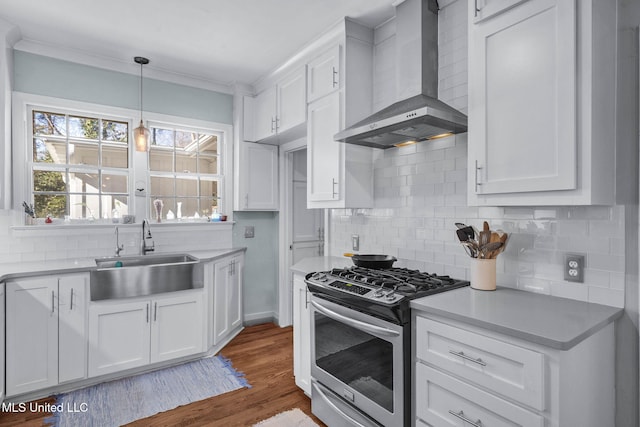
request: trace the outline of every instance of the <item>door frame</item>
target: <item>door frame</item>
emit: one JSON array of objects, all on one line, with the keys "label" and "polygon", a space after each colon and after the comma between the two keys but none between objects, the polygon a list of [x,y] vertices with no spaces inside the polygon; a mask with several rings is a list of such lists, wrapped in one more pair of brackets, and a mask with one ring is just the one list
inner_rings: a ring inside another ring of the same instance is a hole
[{"label": "door frame", "polygon": [[292,156],[293,152],[307,148],[306,138],[301,138],[282,145],[281,144],[279,152],[279,170],[281,171],[279,179],[280,192],[279,235],[279,243],[278,247],[279,255],[278,306],[278,322],[279,326],[283,327],[292,325],[293,321],[293,278],[290,270],[292,258],[289,248],[289,243],[292,238],[292,212],[293,208],[292,201],[292,189],[290,184],[293,178],[293,161]]}]

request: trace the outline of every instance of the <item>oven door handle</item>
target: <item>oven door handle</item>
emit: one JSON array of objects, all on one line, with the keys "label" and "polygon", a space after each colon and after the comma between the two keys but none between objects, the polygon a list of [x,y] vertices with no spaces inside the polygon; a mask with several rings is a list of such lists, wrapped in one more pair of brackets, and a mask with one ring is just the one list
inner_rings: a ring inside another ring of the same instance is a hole
[{"label": "oven door handle", "polygon": [[355,420],[343,411],[329,399],[329,397],[322,391],[318,385],[313,382],[312,385],[324,402],[328,405],[339,415],[350,423],[358,427],[367,427]]},{"label": "oven door handle", "polygon": [[317,302],[312,300],[311,303],[315,308],[323,314],[332,319],[346,324],[358,329],[375,334],[386,336],[395,337],[400,336],[399,332],[389,329],[381,327],[347,317],[323,306]]}]

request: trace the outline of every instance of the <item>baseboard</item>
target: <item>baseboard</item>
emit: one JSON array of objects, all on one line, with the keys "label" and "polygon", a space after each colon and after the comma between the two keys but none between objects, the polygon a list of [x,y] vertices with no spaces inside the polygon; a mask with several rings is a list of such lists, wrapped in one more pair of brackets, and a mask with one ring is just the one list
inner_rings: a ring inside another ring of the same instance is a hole
[{"label": "baseboard", "polygon": [[243,320],[245,326],[250,326],[265,323],[273,323],[278,324],[278,317],[276,312],[263,312],[259,313],[245,314]]}]

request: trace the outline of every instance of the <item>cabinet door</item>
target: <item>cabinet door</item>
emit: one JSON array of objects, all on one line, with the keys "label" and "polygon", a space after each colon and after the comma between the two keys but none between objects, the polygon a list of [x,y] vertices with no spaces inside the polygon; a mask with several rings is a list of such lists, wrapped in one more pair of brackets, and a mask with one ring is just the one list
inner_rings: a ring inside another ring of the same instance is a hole
[{"label": "cabinet door", "polygon": [[150,359],[150,301],[137,301],[135,302],[120,302],[94,303],[90,305],[89,312],[89,376],[92,377],[148,364]]},{"label": "cabinet door", "polygon": [[88,284],[88,276],[84,275],[61,276],[58,281],[59,297],[59,359],[58,366],[60,383],[86,378],[87,360],[87,349],[86,320],[87,310],[86,291]]},{"label": "cabinet door", "polygon": [[58,323],[57,292],[58,284],[56,278],[42,277],[8,282],[6,286],[6,393],[10,396],[48,387],[58,384]]},{"label": "cabinet door", "polygon": [[229,286],[231,271],[231,264],[229,259],[215,263],[214,284],[214,293],[213,297],[214,301],[213,326],[214,329],[213,344],[217,344],[223,340],[231,330],[229,322],[229,314],[230,308],[227,303],[229,299]]},{"label": "cabinet door", "polygon": [[307,74],[307,85],[308,83],[307,101],[311,102],[324,96],[340,88],[340,46],[337,45],[308,63]]},{"label": "cabinet door", "polygon": [[242,297],[243,269],[243,256],[235,256],[231,262],[231,272],[230,279],[228,283],[228,289],[227,293],[228,297],[229,314],[229,321],[230,329],[233,330],[241,326],[243,322]]},{"label": "cabinet door", "polygon": [[242,142],[243,158],[241,175],[244,181],[239,184],[243,191],[239,198],[240,205],[240,210],[279,210],[278,171],[278,146],[253,143]]},{"label": "cabinet door", "polygon": [[471,11],[474,13],[473,22],[477,23],[481,21],[504,12],[528,0],[472,0]]},{"label": "cabinet door", "polygon": [[469,168],[472,191],[478,194],[514,193],[574,189],[576,185],[576,32],[575,1],[529,0],[492,18],[470,26],[469,81]]},{"label": "cabinet door", "polygon": [[276,133],[276,87],[272,87],[257,95],[255,99],[254,128],[253,126],[255,140],[258,141],[268,137]]},{"label": "cabinet door", "polygon": [[306,68],[303,67],[278,83],[277,88],[277,92],[278,114],[276,120],[277,133],[284,132],[306,122],[306,109],[307,105],[306,98]]},{"label": "cabinet door", "polygon": [[293,274],[293,290],[294,294],[293,303],[293,329],[294,351],[294,374],[296,385],[302,389],[307,395],[311,395],[311,364],[310,349],[311,345],[310,338],[310,321],[308,303],[308,291],[304,279],[301,275]]},{"label": "cabinet door", "polygon": [[340,173],[343,160],[343,144],[334,140],[334,135],[340,130],[340,93],[336,92],[331,95],[318,100],[309,105],[308,120],[307,142],[308,156],[307,160],[308,188],[308,201],[331,201],[340,199]]},{"label": "cabinet door", "polygon": [[204,351],[204,336],[203,295],[202,290],[185,295],[160,298],[152,301],[153,307],[151,325],[151,351],[150,358],[152,363],[190,355]]}]

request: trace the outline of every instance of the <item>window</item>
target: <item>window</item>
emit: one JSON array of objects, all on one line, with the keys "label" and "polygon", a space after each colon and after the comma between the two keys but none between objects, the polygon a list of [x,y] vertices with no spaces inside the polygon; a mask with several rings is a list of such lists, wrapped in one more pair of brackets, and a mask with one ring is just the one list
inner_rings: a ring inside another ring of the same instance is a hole
[{"label": "window", "polygon": [[221,140],[222,134],[209,130],[181,128],[159,124],[150,126],[151,139],[149,154],[150,210],[155,218],[158,209],[163,219],[197,218],[210,216],[219,209],[220,191],[223,185],[224,176],[220,173]]},{"label": "window", "polygon": [[129,122],[125,120],[73,112],[56,111],[30,108],[32,149],[30,185],[36,216],[41,218],[50,215],[55,218],[88,219],[111,218],[114,214],[123,215],[129,212]]}]

